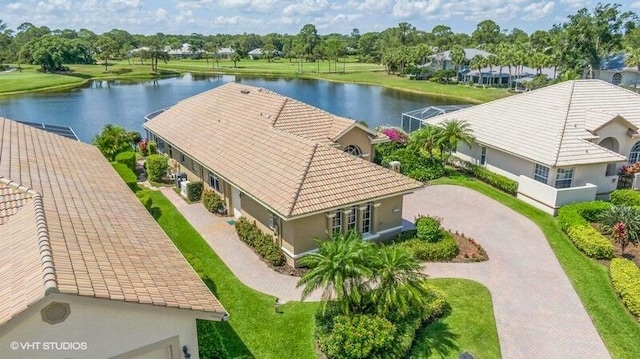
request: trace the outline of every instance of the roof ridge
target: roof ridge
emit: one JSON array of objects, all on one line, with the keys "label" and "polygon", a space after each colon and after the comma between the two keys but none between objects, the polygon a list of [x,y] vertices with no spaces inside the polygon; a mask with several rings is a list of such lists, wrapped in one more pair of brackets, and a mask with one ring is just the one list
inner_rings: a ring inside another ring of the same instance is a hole
[{"label": "roof ridge", "polygon": [[25,193],[31,196],[41,195],[40,193],[28,187],[24,186],[23,185],[13,181],[6,177],[2,176],[0,176],[0,184],[3,184],[8,186],[23,193]]},{"label": "roof ridge", "polygon": [[553,165],[554,167],[557,166],[559,159],[560,151],[562,144],[565,139],[564,133],[565,134],[568,122],[570,110],[571,110],[573,95],[575,88],[575,81],[571,81],[571,90],[569,95],[566,113],[564,117],[564,124],[560,133],[560,140],[556,149],[555,158]]},{"label": "roof ridge", "polygon": [[298,183],[293,202],[289,208],[287,215],[288,217],[292,216],[293,211],[297,203],[301,191],[308,174],[315,155],[317,151],[319,144],[315,142],[310,155],[305,169],[302,175],[300,182]]},{"label": "roof ridge", "polygon": [[281,115],[285,107],[288,102],[289,98],[287,97],[285,97],[281,107],[271,123],[271,127],[274,128]]},{"label": "roof ridge", "polygon": [[52,251],[44,209],[42,195],[38,193],[33,196],[33,202],[38,240],[38,245],[42,268],[42,275],[43,285],[45,289],[45,295],[59,292],[53,259]]}]

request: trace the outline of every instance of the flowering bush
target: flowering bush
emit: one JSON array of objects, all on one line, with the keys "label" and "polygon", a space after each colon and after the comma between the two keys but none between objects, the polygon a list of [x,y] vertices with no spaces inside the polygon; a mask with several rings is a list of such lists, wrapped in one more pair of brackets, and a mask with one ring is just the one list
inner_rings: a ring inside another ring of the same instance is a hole
[{"label": "flowering bush", "polygon": [[148,139],[141,140],[143,141],[138,142],[137,146],[139,151],[143,156],[147,156],[148,154]]},{"label": "flowering bush", "polygon": [[393,142],[398,145],[404,146],[407,144],[408,138],[407,134],[403,131],[399,129],[395,128],[387,128],[382,131],[382,133],[389,137],[389,139]]},{"label": "flowering bush", "polygon": [[636,173],[640,173],[640,162],[635,162],[634,164],[626,166],[622,166],[619,171],[619,175],[624,176],[630,176]]}]

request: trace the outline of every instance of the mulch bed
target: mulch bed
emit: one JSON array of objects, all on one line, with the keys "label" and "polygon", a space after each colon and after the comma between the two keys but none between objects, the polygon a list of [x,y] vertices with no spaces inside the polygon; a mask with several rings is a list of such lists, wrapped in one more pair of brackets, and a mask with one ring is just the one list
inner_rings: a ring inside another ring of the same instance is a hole
[{"label": "mulch bed", "polygon": [[[604,236],[612,242],[613,246],[613,251],[614,257],[621,258],[625,258],[633,261],[636,265],[640,267],[640,246],[635,245],[631,243],[625,248],[625,252],[624,257],[622,254],[620,244],[611,238],[611,236],[603,233],[603,237]],[[596,223],[590,223],[591,227],[597,230],[602,234],[602,230],[600,225]],[[608,267],[610,264],[610,260],[598,260],[598,262]]]},{"label": "mulch bed", "polygon": [[302,277],[308,270],[308,268],[294,268],[288,265],[283,265],[285,266],[274,267],[270,267],[276,272],[292,276],[298,277]]},{"label": "mulch bed", "polygon": [[451,262],[460,263],[478,262],[485,261],[489,259],[487,254],[485,250],[476,242],[471,238],[466,237],[464,234],[452,233],[456,242],[458,246],[459,252],[457,256],[451,260]]}]

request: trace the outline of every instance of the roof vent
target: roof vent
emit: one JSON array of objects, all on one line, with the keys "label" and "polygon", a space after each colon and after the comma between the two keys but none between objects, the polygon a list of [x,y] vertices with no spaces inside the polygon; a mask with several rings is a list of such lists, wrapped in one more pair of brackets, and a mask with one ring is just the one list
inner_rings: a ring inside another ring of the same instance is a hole
[{"label": "roof vent", "polygon": [[250,90],[246,89],[242,89],[240,92],[243,94],[249,94],[250,92]]},{"label": "roof vent", "polygon": [[70,313],[70,307],[68,303],[53,302],[41,310],[42,320],[50,324],[57,324],[62,322],[66,320]]},{"label": "roof vent", "polygon": [[396,172],[400,172],[400,168],[401,164],[399,161],[390,161],[389,164],[388,163],[390,169]]}]

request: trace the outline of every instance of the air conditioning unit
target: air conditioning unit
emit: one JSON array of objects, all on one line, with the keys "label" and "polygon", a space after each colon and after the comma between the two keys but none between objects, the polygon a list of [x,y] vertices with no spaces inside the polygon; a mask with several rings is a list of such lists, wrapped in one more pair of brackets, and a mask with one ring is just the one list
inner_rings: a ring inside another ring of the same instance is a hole
[{"label": "air conditioning unit", "polygon": [[390,169],[396,172],[400,172],[400,168],[401,164],[399,161],[390,161],[389,164],[389,169]]}]

